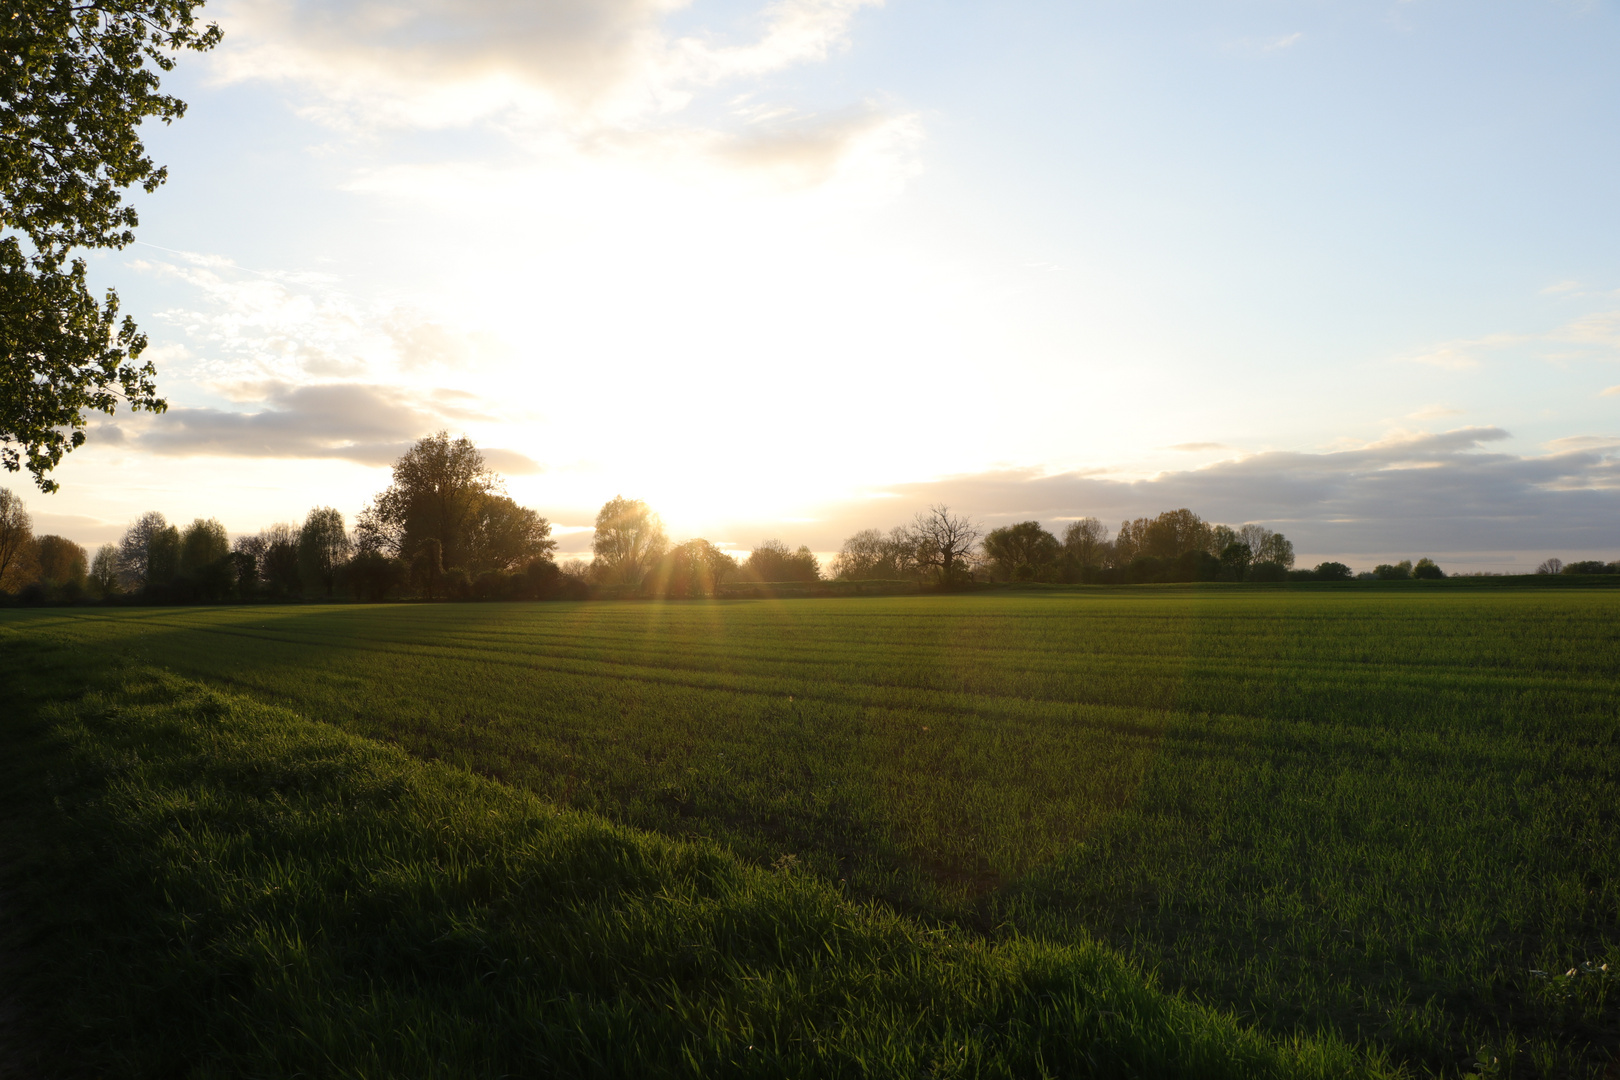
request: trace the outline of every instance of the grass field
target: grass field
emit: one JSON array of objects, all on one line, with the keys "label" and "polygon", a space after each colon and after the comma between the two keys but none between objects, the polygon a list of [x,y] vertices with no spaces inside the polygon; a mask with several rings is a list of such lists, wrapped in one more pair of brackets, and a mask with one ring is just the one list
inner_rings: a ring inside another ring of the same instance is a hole
[{"label": "grass field", "polygon": [[[728,1032],[795,1030],[790,1018],[844,1033],[818,1043],[817,1071],[1281,1074],[1403,1069],[1412,1073],[1601,1076],[1620,1046],[1620,592],[1135,590],[842,600],[38,611],[0,614],[0,666],[34,674],[26,752],[13,755],[30,776],[75,756],[193,762],[150,777],[84,781],[83,803],[107,832],[203,782],[204,752],[185,739],[124,731],[104,715],[152,715],[153,732],[182,722],[160,715],[169,698],[218,700],[255,723],[232,743],[234,755],[311,757],[274,734],[292,729],[359,753],[379,739],[410,756],[379,757],[412,783],[433,787],[434,814],[371,810],[393,845],[462,805],[525,799],[521,816],[559,806],[586,816],[564,819],[639,850],[717,860],[741,883],[725,896],[798,889],[782,908],[831,912],[865,934],[891,935],[911,988],[875,990],[869,1024],[851,1019],[849,988],[883,978],[848,957],[886,955],[889,944],[831,951],[846,1010],[772,998],[779,1010],[701,1026]],[[1030,1004],[1053,992],[1041,977],[1130,990],[1141,1002],[1117,1009],[1092,1002],[1060,1024]],[[519,918],[485,949],[489,963],[529,963]],[[680,922],[703,925],[697,907],[635,948],[682,956]],[[731,977],[717,967],[690,1015],[722,1015]],[[682,1061],[680,1027],[648,1026],[648,1055]],[[494,856],[513,834],[465,823],[471,849]],[[131,840],[131,851],[175,844],[155,823]],[[775,977],[803,977],[802,954],[783,950]],[[804,1074],[790,1042],[778,1042],[780,1072]],[[719,1034],[708,1069],[738,1047]],[[1128,1015],[1132,1034],[1096,1034]],[[15,795],[15,815],[46,804]],[[1346,1064],[1345,1043],[1361,1047],[1359,1064]],[[624,966],[626,985],[653,978]]]}]

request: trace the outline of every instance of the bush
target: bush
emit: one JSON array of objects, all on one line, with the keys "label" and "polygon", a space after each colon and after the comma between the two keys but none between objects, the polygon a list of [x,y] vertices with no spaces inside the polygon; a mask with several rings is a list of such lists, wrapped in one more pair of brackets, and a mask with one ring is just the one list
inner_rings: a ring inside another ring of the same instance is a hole
[{"label": "bush", "polygon": [[1268,561],[1255,563],[1250,566],[1246,577],[1247,581],[1264,583],[1275,582],[1281,582],[1287,580],[1288,572],[1285,566],[1279,562]]},{"label": "bush", "polygon": [[1605,563],[1600,560],[1586,560],[1563,565],[1559,573],[1566,575],[1579,575],[1612,574],[1620,573],[1620,562],[1610,563]]},{"label": "bush", "polygon": [[355,556],[340,570],[339,581],[359,599],[373,603],[379,603],[385,600],[389,592],[399,587],[407,577],[407,568],[401,560],[390,558],[376,551],[366,551]]}]

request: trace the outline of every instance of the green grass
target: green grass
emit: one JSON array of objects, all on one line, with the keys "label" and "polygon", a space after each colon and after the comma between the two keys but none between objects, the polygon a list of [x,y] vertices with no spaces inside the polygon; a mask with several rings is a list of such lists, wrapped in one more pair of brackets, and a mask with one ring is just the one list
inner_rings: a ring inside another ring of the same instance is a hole
[{"label": "green grass", "polygon": [[[1604,591],[1138,591],[762,602],[59,611],[0,615],[0,664],[25,665],[36,652],[76,672],[112,662],[166,670],[177,695],[202,682],[239,712],[272,703],[318,723],[408,751],[385,759],[445,787],[444,807],[490,797],[572,809],[629,845],[724,861],[737,881],[783,883],[898,934],[995,958],[1046,957],[1058,972],[1120,971],[1135,991],[1216,1027],[1227,1063],[1250,1024],[1283,1070],[1324,1068],[1345,1042],[1416,1072],[1465,1072],[1485,1045],[1504,1076],[1600,1075],[1620,1039],[1620,994],[1604,974],[1561,975],[1586,963],[1620,969],[1620,742],[1620,594]],[[1054,1059],[1053,1045],[1094,1054],[1089,1040],[1009,1004],[999,1049],[983,1049],[962,1075],[1033,1072],[1011,1047],[1041,1047],[1053,1072],[1194,1071],[1194,1057]],[[919,1039],[883,1068],[920,1074],[941,1063],[939,1028],[919,1019]],[[675,1061],[673,1045],[725,1023],[674,1023],[648,1060]],[[954,959],[917,976],[959,1003]],[[432,818],[376,810],[402,844]],[[290,723],[265,721],[240,746],[297,755],[267,735]],[[916,1002],[885,986],[869,1005],[907,1016]],[[469,826],[487,862],[516,840]],[[804,1008],[791,1004],[748,1030],[781,1032]],[[631,968],[608,967],[601,986],[638,985]],[[72,705],[86,745],[105,737]],[[527,929],[491,949],[510,960]],[[835,1059],[854,1072],[868,1048]],[[718,971],[698,980],[724,998]]]}]

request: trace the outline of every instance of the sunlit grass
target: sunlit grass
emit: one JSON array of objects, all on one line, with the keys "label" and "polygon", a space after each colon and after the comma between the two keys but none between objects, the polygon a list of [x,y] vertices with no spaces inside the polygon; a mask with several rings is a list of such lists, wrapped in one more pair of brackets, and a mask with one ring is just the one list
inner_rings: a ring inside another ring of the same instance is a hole
[{"label": "sunlit grass", "polygon": [[1320,1033],[1386,1051],[1415,1068],[1461,1073],[1486,1055],[1515,1076],[1599,1072],[1620,1026],[1610,981],[1596,971],[1618,959],[1616,735],[1620,597],[1600,592],[1393,594],[1172,592],[787,602],[54,612],[6,616],[13,638],[127,656],[533,791],[547,802],[681,838],[717,843],[767,874],[775,866],[971,940],[1082,947],[1096,935],[1185,993],[1283,1038]]}]

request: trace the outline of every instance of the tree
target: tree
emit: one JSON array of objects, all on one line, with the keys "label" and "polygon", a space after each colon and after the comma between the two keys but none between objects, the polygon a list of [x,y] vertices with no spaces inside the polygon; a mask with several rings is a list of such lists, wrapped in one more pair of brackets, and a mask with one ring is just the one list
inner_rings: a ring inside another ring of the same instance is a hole
[{"label": "tree", "polygon": [[168,123],[184,114],[184,102],[159,92],[159,71],[172,70],[174,50],[210,50],[222,37],[217,25],[199,28],[194,17],[201,0],[10,0],[0,34],[0,228],[14,233],[0,239],[0,463],[10,472],[26,465],[41,490],[56,491],[59,485],[46,477],[66,453],[84,443],[85,411],[114,412],[120,398],[137,410],[163,411],[151,363],[135,366],[147,342],[127,316],[119,323],[117,294],[110,289],[101,303],[90,294],[83,258],[68,259],[75,248],[121,248],[131,242],[139,217],[122,195],[134,183],[151,193],[166,180],[166,170],[154,166],[137,134],[142,121],[154,117]]},{"label": "tree", "polygon": [[1378,580],[1405,580],[1411,578],[1413,566],[1410,560],[1403,560],[1398,564],[1380,564],[1375,567],[1373,573]]},{"label": "tree", "polygon": [[1329,581],[1350,581],[1353,576],[1351,568],[1347,565],[1339,562],[1329,561],[1318,564],[1313,572],[1318,580]]},{"label": "tree", "polygon": [[88,574],[88,554],[82,546],[66,538],[48,533],[37,538],[35,542],[35,556],[38,566],[39,579],[47,585],[82,590]]},{"label": "tree", "polygon": [[952,514],[947,506],[939,504],[917,514],[911,532],[919,565],[936,570],[942,585],[951,585],[964,580],[966,559],[981,536],[980,527],[965,517]]},{"label": "tree", "polygon": [[643,501],[616,496],[602,507],[596,519],[592,547],[594,557],[592,574],[605,583],[637,583],[647,570],[663,553],[669,544],[661,520]]},{"label": "tree", "polygon": [[762,542],[754,548],[740,568],[740,573],[752,581],[763,583],[808,582],[821,580],[819,561],[806,545],[792,552],[781,540],[771,539]]},{"label": "tree", "polygon": [[683,597],[714,596],[726,577],[739,569],[736,560],[704,539],[699,538],[674,546],[657,561],[643,580],[643,590],[652,596]]},{"label": "tree", "polygon": [[1235,581],[1245,580],[1250,565],[1253,561],[1253,552],[1248,544],[1240,540],[1232,540],[1224,546],[1219,555],[1223,570],[1223,575]]},{"label": "tree", "polygon": [[831,567],[832,577],[843,580],[892,580],[913,578],[918,575],[915,538],[904,527],[895,527],[886,535],[876,529],[863,530],[847,539]]},{"label": "tree", "polygon": [[148,511],[128,527],[119,543],[120,571],[125,589],[135,591],[144,588],[148,579],[149,551],[152,538],[168,527],[164,515],[156,511]]},{"label": "tree", "polygon": [[359,598],[372,603],[379,603],[386,599],[388,593],[407,577],[407,569],[401,561],[387,556],[376,550],[359,552],[344,567],[349,586]]},{"label": "tree", "polygon": [[1279,533],[1268,532],[1255,553],[1255,562],[1275,564],[1290,569],[1295,563],[1295,555],[1292,543]]},{"label": "tree", "polygon": [[288,523],[276,523],[261,531],[259,545],[263,552],[258,568],[259,575],[271,595],[281,597],[296,596],[301,590],[298,550],[298,530]]},{"label": "tree", "polygon": [[1139,554],[1162,559],[1175,559],[1190,551],[1210,551],[1214,533],[1210,526],[1188,508],[1162,512],[1142,530]]},{"label": "tree", "polygon": [[299,568],[301,580],[309,585],[320,587],[328,599],[334,595],[338,568],[348,556],[351,546],[342,514],[329,506],[311,509],[298,533]]},{"label": "tree", "polygon": [[1538,567],[1534,573],[1544,575],[1554,575],[1559,574],[1562,570],[1564,565],[1561,559],[1554,557],[1543,561]]},{"label": "tree", "polygon": [[841,580],[867,580],[880,577],[887,553],[884,535],[880,530],[873,528],[860,531],[845,540],[831,568],[832,577]]},{"label": "tree", "polygon": [[181,534],[177,527],[171,525],[153,534],[147,546],[147,573],[145,585],[146,589],[160,589],[171,584],[181,569]]},{"label": "tree", "polygon": [[120,579],[119,551],[117,546],[111,543],[100,545],[91,564],[88,580],[91,588],[96,594],[104,598],[115,595],[121,591]]},{"label": "tree", "polygon": [[445,577],[442,555],[442,547],[436,538],[425,539],[412,557],[409,570],[411,582],[414,586],[421,590],[428,600],[433,600]]},{"label": "tree", "polygon": [[451,441],[444,430],[415,442],[394,464],[391,485],[363,510],[357,523],[361,550],[380,550],[393,555],[412,558],[425,540],[432,539],[440,543],[443,566],[463,566],[469,553],[470,533],[476,513],[486,496],[500,495],[500,479],[488,468],[481,454],[466,436]]},{"label": "tree", "polygon": [[1109,555],[1109,529],[1096,517],[1086,517],[1072,522],[1066,527],[1063,538],[1063,547],[1065,555],[1081,573],[1082,577],[1088,576],[1105,563]]},{"label": "tree", "polygon": [[551,526],[547,519],[503,495],[486,494],[477,504],[472,515],[468,532],[466,566],[473,572],[510,571],[538,557],[550,558],[557,544],[550,538]]},{"label": "tree", "polygon": [[194,578],[206,573],[231,553],[226,530],[217,519],[203,519],[197,518],[181,533],[178,571]]},{"label": "tree", "polygon": [[1423,557],[1412,567],[1411,576],[1416,579],[1442,579],[1446,577],[1444,572],[1431,558]]},{"label": "tree", "polygon": [[1054,565],[1062,549],[1056,537],[1042,527],[1038,521],[1028,521],[991,530],[983,539],[983,549],[999,580],[1031,581],[1045,580],[1052,576]]},{"label": "tree", "polygon": [[22,499],[6,488],[0,488],[0,589],[9,589],[9,581],[21,563],[30,555],[33,543],[32,523]]}]

